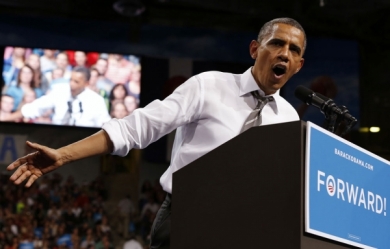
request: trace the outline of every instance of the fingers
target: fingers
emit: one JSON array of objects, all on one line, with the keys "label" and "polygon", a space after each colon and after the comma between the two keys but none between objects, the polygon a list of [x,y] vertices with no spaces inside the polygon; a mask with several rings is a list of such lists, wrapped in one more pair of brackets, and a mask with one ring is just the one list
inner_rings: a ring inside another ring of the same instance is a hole
[{"label": "fingers", "polygon": [[37,176],[34,174],[32,175],[31,176],[27,182],[25,186],[25,187],[29,187],[34,183],[37,178],[38,180],[38,176]]},{"label": "fingers", "polygon": [[[14,170],[16,168],[20,166],[25,164],[31,156],[35,154],[36,153],[32,153],[30,154],[18,159],[14,162],[10,164],[7,168],[8,171]],[[37,150],[41,150],[43,146],[40,145],[35,143],[32,143],[28,141],[25,143],[31,148]]]},{"label": "fingers", "polygon": [[27,161],[26,155],[25,157],[20,158],[16,160],[16,161],[12,163],[8,166],[7,167],[6,169],[9,171],[13,170],[18,167],[25,164]]},{"label": "fingers", "polygon": [[22,166],[18,168],[10,178],[10,180],[14,181],[14,183],[18,185],[27,179],[28,179],[27,184],[26,182],[25,187],[29,187],[40,177],[31,173],[31,171],[27,169],[27,166]]},{"label": "fingers", "polygon": [[14,172],[10,178],[11,181],[14,181],[15,184],[19,184],[25,180],[29,177],[30,177],[32,173],[27,168],[27,166],[21,166]]}]

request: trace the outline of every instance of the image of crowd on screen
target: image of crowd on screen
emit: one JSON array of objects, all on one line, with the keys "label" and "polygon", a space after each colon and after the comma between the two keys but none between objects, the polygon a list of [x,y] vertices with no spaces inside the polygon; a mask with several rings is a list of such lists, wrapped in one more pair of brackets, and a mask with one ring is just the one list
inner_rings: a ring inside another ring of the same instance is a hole
[{"label": "image of crowd on screen", "polygon": [[[20,110],[21,107],[32,98],[37,99],[56,88],[69,83],[71,75],[72,69],[77,66],[87,67],[90,71],[89,88],[103,97],[106,102],[109,113],[114,117],[120,117],[124,114],[129,114],[138,107],[141,87],[141,66],[139,57],[130,55],[77,51],[49,49],[40,49],[16,47],[6,47],[4,54],[3,78],[4,82],[4,86],[2,90],[2,94],[13,98],[13,111]],[[117,88],[122,88],[126,95],[119,98],[113,90]],[[126,109],[122,111],[115,111],[114,102],[120,110],[124,105]],[[46,120],[50,123],[50,117]],[[45,116],[50,116],[50,109],[49,114]]]}]

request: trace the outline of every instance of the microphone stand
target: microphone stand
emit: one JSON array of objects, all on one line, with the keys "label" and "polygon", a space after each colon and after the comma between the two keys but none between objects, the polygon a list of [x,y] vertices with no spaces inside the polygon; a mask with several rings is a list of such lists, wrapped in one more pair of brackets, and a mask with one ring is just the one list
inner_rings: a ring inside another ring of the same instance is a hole
[{"label": "microphone stand", "polygon": [[328,106],[327,110],[324,112],[326,120],[328,121],[326,129],[335,134],[335,128],[339,128],[341,123],[344,121],[346,124],[346,128],[342,131],[340,136],[342,137],[346,135],[352,128],[357,122],[357,119],[350,114],[348,110],[345,106],[337,107],[333,101],[329,99],[329,100],[326,101],[326,105]]}]

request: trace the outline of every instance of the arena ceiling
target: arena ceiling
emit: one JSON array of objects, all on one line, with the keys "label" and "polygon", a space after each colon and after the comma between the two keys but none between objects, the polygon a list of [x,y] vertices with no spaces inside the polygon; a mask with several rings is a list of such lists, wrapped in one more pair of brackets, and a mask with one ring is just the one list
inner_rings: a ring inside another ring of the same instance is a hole
[{"label": "arena ceiling", "polygon": [[275,0],[271,1],[241,0],[214,0],[210,1],[198,0],[66,0],[0,0],[0,14],[48,17],[52,16],[68,18],[74,18],[128,22],[132,24],[141,25],[145,23],[152,24],[162,24],[184,26],[206,27],[230,30],[256,30],[266,21],[276,17],[288,16],[297,19],[304,27],[309,35],[314,35],[353,38],[367,41],[388,43],[390,39],[390,32],[386,32],[390,29],[390,0]]}]

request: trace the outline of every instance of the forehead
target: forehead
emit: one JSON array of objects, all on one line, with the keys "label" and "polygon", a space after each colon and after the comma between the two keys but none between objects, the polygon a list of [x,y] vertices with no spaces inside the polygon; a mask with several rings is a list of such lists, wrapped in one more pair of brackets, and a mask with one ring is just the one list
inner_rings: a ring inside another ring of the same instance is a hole
[{"label": "forehead", "polygon": [[281,23],[277,23],[272,26],[271,30],[267,36],[266,34],[265,40],[268,40],[276,38],[279,39],[290,41],[296,45],[303,47],[304,41],[304,33],[299,29],[293,26],[287,24]]},{"label": "forehead", "polygon": [[135,98],[132,96],[126,96],[125,98],[125,102],[135,102]]},{"label": "forehead", "polygon": [[21,70],[24,71],[25,71],[28,72],[26,71],[30,72],[31,70],[29,67],[25,66],[24,67],[23,66]]},{"label": "forehead", "polygon": [[68,57],[66,54],[62,53],[61,53],[57,55],[57,59],[58,58],[64,59]]},{"label": "forehead", "polygon": [[9,96],[2,96],[1,101],[2,102],[13,102],[13,98]]},{"label": "forehead", "polygon": [[72,72],[72,78],[74,79],[86,81],[86,78],[83,73],[79,72]]}]

